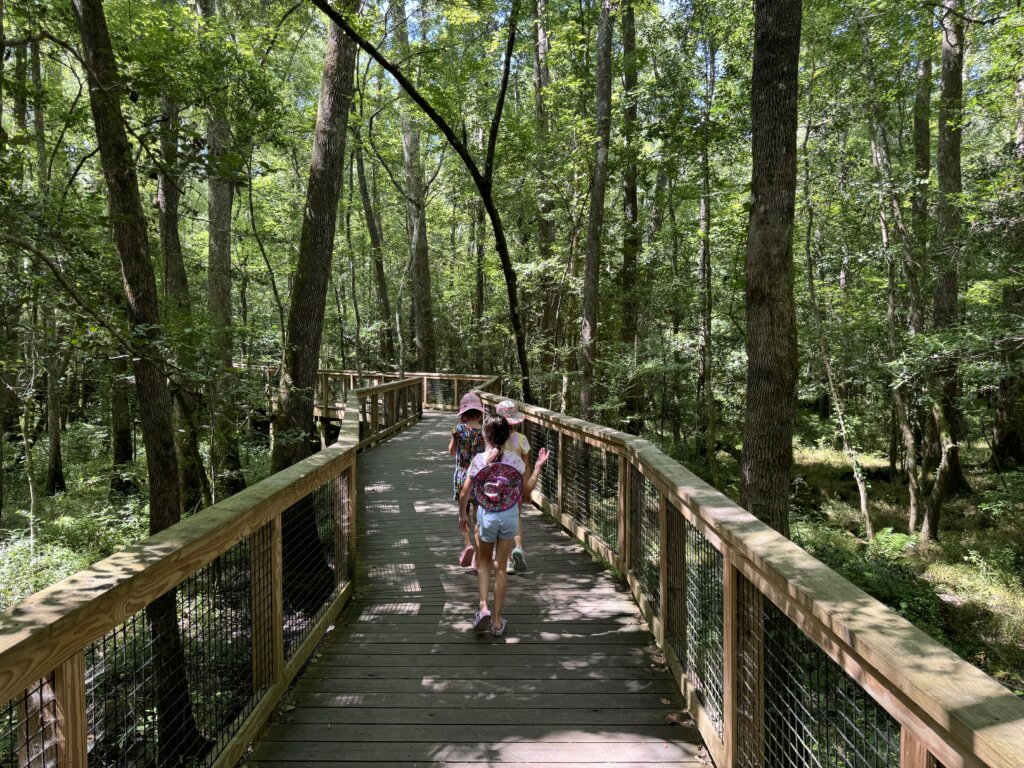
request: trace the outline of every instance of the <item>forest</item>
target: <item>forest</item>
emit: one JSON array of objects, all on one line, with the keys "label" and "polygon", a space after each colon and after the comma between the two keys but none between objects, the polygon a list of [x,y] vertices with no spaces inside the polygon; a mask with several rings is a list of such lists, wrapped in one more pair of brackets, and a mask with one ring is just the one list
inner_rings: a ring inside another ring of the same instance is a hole
[{"label": "forest", "polygon": [[1024,697],[1024,11],[1015,0],[665,0],[434,0],[259,0],[0,0],[0,609],[303,458],[321,444],[311,416],[317,370],[501,374],[507,395],[645,437],[836,570]]}]

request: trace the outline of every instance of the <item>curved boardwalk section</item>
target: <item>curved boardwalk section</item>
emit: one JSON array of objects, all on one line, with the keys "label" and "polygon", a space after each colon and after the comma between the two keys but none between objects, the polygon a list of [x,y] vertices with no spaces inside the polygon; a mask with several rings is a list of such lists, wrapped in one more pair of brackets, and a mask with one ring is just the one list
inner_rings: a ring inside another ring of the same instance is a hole
[{"label": "curved boardwalk section", "polygon": [[696,730],[666,723],[666,717],[685,706],[634,603],[577,543],[530,507],[524,522],[528,572],[509,578],[506,634],[500,638],[472,633],[470,623],[476,604],[476,578],[456,564],[461,545],[451,487],[451,460],[446,451],[453,416],[425,413],[423,422],[360,457],[359,475],[363,490],[359,524],[359,569],[356,595],[295,688],[277,720],[256,745],[248,765],[262,767],[293,765],[453,766],[649,765],[702,765]]}]

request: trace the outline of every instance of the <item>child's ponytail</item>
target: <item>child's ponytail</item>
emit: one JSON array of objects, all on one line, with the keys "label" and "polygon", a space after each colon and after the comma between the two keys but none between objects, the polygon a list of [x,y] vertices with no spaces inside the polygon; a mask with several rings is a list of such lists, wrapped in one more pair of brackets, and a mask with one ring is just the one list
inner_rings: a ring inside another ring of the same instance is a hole
[{"label": "child's ponytail", "polygon": [[485,439],[492,449],[487,455],[487,465],[501,461],[503,454],[502,447],[509,438],[512,430],[504,416],[492,415],[486,419],[483,430]]}]

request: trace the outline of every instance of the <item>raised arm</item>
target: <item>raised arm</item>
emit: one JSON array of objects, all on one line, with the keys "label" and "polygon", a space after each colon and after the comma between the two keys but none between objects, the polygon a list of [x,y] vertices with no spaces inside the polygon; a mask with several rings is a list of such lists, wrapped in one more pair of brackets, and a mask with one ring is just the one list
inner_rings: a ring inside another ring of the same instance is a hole
[{"label": "raised arm", "polygon": [[527,477],[524,483],[523,498],[527,499],[531,498],[532,494],[540,475],[541,468],[550,456],[546,448],[541,448],[538,453],[537,460],[530,473]]}]

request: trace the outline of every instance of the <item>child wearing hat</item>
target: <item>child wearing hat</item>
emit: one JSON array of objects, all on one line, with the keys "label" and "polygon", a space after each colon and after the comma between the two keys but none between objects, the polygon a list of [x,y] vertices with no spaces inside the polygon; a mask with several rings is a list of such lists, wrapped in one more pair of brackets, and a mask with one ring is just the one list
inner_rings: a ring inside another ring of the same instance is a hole
[{"label": "child wearing hat", "polygon": [[[470,391],[461,398],[458,413],[459,423],[453,428],[448,448],[448,453],[456,458],[453,481],[453,499],[458,502],[473,457],[484,450],[483,423],[483,404],[478,394]],[[476,541],[470,535],[470,527],[475,528],[476,509],[474,505],[469,511],[472,520],[460,521],[459,525],[464,544],[459,559],[459,565],[464,568],[475,565]]]},{"label": "child wearing hat", "polygon": [[[530,477],[531,471],[530,444],[526,436],[519,428],[525,419],[519,411],[515,402],[511,400],[504,400],[496,408],[496,413],[505,418],[511,429],[511,434],[501,449],[510,452],[520,457],[525,465],[524,475]],[[514,539],[514,546],[507,567],[507,573],[521,573],[527,570],[524,550],[522,544],[522,524],[521,511],[521,504],[517,530]]]}]

